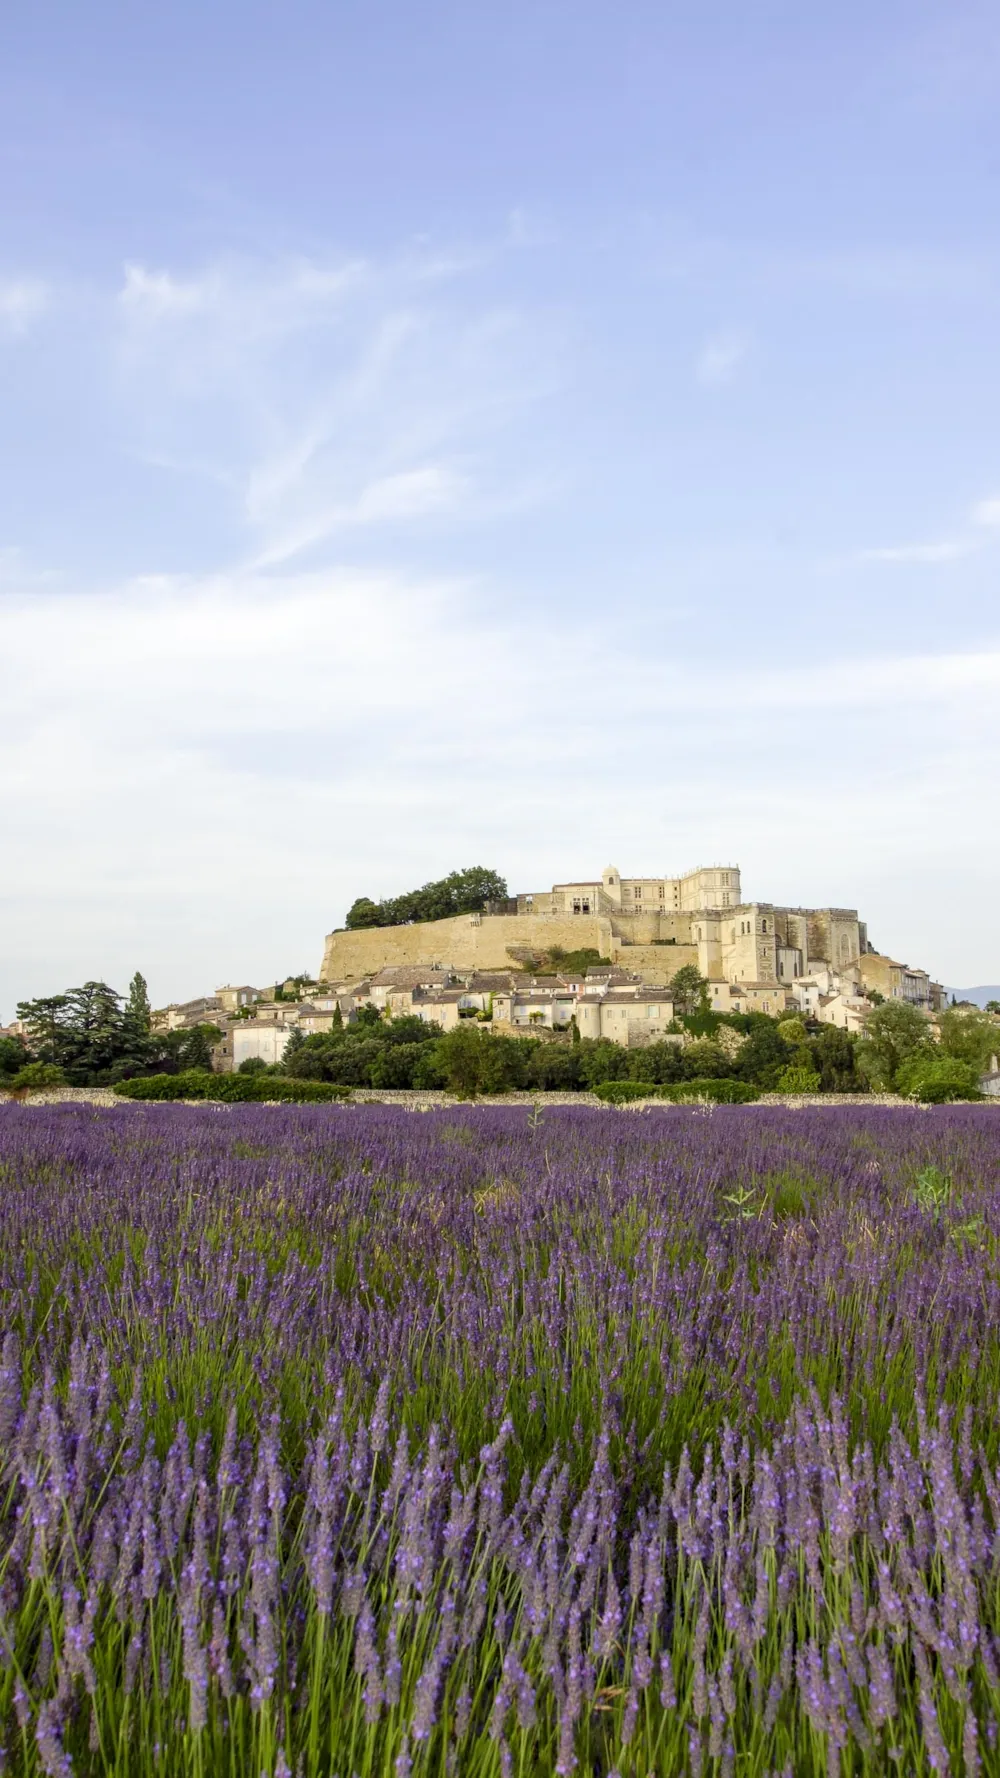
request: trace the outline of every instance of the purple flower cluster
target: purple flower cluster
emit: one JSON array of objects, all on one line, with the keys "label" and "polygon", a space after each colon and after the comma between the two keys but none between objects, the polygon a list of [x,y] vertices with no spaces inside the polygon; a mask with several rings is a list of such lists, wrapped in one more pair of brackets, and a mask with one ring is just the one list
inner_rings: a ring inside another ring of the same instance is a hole
[{"label": "purple flower cluster", "polygon": [[[1000,1376],[1000,1122],[991,1109],[762,1111],[548,1112],[541,1126],[515,1109],[416,1114],[373,1108],[127,1108],[108,1113],[12,1108],[0,1114],[0,1278],[5,1324],[0,1375],[0,1737],[5,1758],[23,1772],[297,1772],[776,1773],[996,1770],[1000,1693],[1000,1453],[995,1410]],[[922,1210],[917,1182],[933,1166],[952,1181],[947,1216]]]}]

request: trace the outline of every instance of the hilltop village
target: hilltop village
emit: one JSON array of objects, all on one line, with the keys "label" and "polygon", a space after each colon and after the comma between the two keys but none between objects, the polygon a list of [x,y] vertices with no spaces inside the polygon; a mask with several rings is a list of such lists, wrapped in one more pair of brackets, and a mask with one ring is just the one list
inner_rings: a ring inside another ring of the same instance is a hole
[{"label": "hilltop village", "polygon": [[612,865],[597,877],[487,902],[480,910],[442,919],[338,929],[327,936],[317,978],[297,977],[264,988],[224,985],[210,995],[160,1010],[153,1022],[165,1031],[212,1022],[220,1032],[213,1065],[226,1072],[251,1059],[279,1063],[294,1030],[308,1037],[354,1021],[366,1005],[395,1017],[410,1014],[447,1032],[468,1017],[499,1033],[559,1034],[577,1028],[581,1037],[606,1038],[632,1049],[661,1039],[673,1023],[675,1008],[670,985],[684,968],[703,977],[712,1011],[803,1014],[821,1023],[858,1033],[874,1001],[899,999],[930,1015],[943,1005],[943,989],[924,972],[875,949],[856,909],[787,907],[763,901],[743,901],[739,866],[702,867],[678,877],[625,877]]}]

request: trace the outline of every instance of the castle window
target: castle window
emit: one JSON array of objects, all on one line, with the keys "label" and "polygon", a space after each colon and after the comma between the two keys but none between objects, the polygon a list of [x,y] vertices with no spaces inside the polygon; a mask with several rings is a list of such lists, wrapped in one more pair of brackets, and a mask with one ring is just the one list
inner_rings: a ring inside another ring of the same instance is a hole
[{"label": "castle window", "polygon": [[659,899],[661,900],[665,899],[665,888],[661,885],[659,888]]},{"label": "castle window", "polygon": [[590,910],[590,903],[588,899],[584,899],[583,904],[582,910],[584,914],[589,914]]}]

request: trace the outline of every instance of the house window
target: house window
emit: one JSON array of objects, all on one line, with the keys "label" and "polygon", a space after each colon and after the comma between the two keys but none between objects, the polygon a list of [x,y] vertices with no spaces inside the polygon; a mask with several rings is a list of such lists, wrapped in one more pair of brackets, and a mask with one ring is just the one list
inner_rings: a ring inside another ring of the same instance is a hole
[{"label": "house window", "polygon": [[574,898],[573,903],[573,914],[579,914],[581,910],[580,898]]},{"label": "house window", "polygon": [[583,899],[582,910],[584,914],[589,914],[590,910],[590,904],[589,899]]},{"label": "house window", "polygon": [[665,899],[665,887],[661,885],[658,892],[660,901]]}]

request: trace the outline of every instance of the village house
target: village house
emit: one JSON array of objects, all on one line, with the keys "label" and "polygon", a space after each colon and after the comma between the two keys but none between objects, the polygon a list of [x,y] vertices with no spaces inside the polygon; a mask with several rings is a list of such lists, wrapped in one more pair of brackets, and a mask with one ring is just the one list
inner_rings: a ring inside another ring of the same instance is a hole
[{"label": "village house", "polygon": [[607,1039],[627,1047],[641,1047],[666,1036],[674,1018],[674,1006],[666,989],[635,983],[588,990],[577,999],[575,1017],[581,1037]]}]

